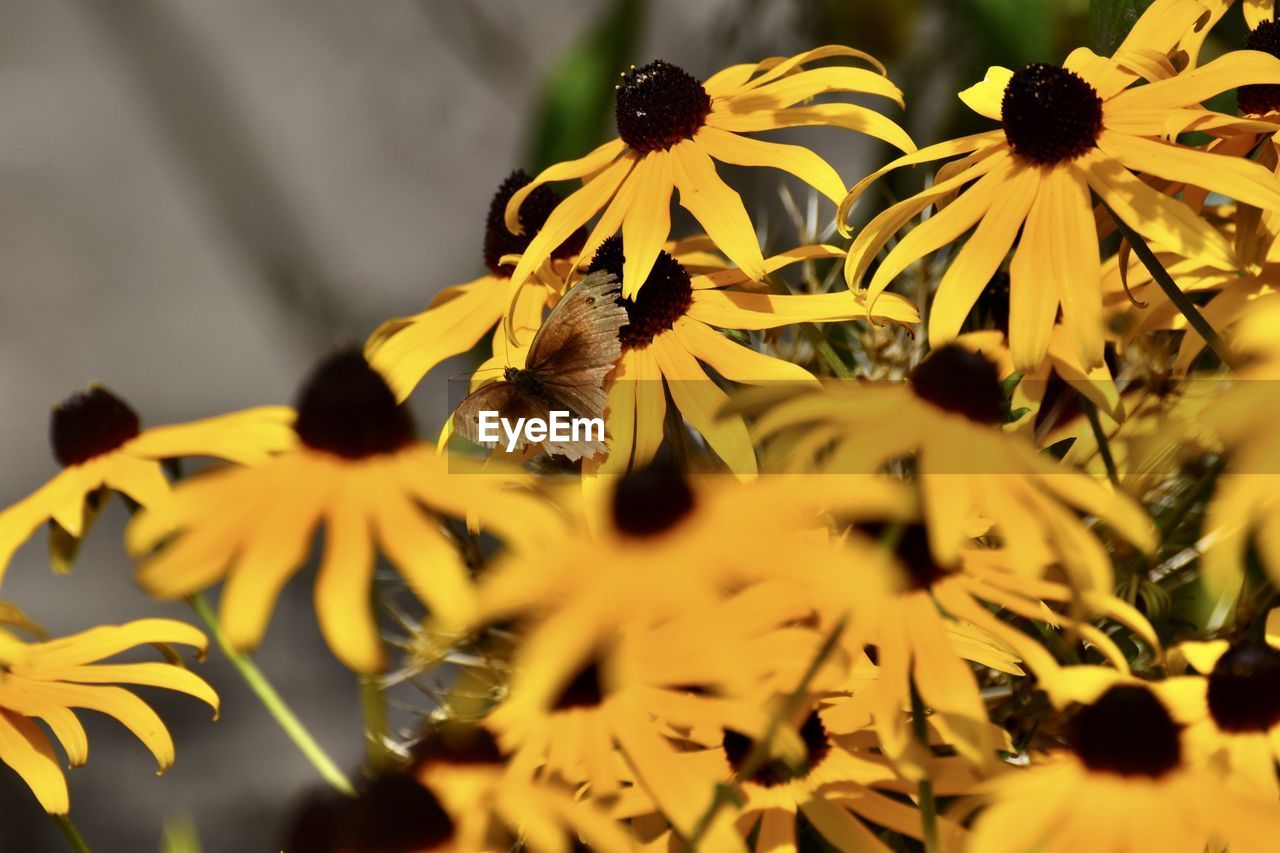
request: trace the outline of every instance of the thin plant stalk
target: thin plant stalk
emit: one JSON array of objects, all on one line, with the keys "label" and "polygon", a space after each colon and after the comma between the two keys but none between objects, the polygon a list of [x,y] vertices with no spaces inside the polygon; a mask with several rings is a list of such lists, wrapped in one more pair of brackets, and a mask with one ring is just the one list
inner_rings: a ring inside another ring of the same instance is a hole
[{"label": "thin plant stalk", "polygon": [[[937,806],[930,779],[926,777],[918,782],[918,795],[921,817],[923,842],[925,853],[936,853],[940,850],[937,825]],[[915,736],[926,750],[930,749],[928,740],[927,726],[922,699],[913,679],[911,686],[911,698],[912,722]]]},{"label": "thin plant stalk", "polygon": [[366,758],[369,768],[375,771],[387,768],[393,762],[394,757],[388,746],[388,737],[389,729],[386,697],[379,677],[375,675],[361,675],[359,681],[366,747]]},{"label": "thin plant stalk", "polygon": [[216,644],[281,728],[319,773],[335,790],[348,795],[355,795],[353,785],[334,761],[323,749],[251,658],[232,647],[208,602],[201,593],[196,593],[187,600],[213,638]]},{"label": "thin plant stalk", "polygon": [[1108,437],[1101,423],[1096,404],[1091,400],[1081,395],[1080,397],[1081,405],[1087,417],[1099,449],[1109,481],[1118,490],[1120,486],[1118,472],[1110,446]]},{"label": "thin plant stalk", "polygon": [[90,853],[90,847],[67,815],[52,814],[52,818],[71,849],[77,853]]}]

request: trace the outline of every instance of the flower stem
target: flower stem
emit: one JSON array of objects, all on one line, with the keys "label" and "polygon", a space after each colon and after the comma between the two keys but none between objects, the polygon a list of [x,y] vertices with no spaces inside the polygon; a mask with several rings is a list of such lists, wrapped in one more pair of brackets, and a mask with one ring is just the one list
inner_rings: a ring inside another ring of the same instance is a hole
[{"label": "flower stem", "polygon": [[340,793],[354,795],[354,788],[335,762],[323,749],[276,690],[261,670],[251,658],[232,647],[210,606],[200,592],[189,597],[188,601],[220,649],[285,733],[327,782]]},{"label": "flower stem", "polygon": [[[831,345],[822,331],[814,322],[801,322],[796,324],[815,351],[836,377],[844,380],[853,379],[853,374],[848,366]],[[791,295],[791,290],[776,274],[766,275],[766,281],[774,291],[782,295]]]},{"label": "flower stem", "polygon": [[79,853],[90,853],[89,846],[67,815],[52,814],[51,816],[71,849]]},{"label": "flower stem", "polygon": [[[918,784],[919,807],[921,814],[923,843],[926,853],[937,853],[940,849],[938,840],[937,821],[937,807],[930,779],[924,778]],[[912,723],[917,740],[929,751],[929,746],[926,721],[922,699],[913,679],[911,689]]]},{"label": "flower stem", "polygon": [[366,758],[369,768],[375,772],[387,768],[393,762],[393,756],[387,745],[389,727],[385,695],[377,675],[361,675],[359,679],[361,702],[364,719],[364,733],[366,745]]},{"label": "flower stem", "polygon": [[1178,308],[1189,324],[1202,338],[1212,351],[1233,371],[1237,366],[1237,361],[1226,344],[1185,293],[1178,286],[1142,237],[1108,207],[1108,212],[1118,228],[1169,300]]},{"label": "flower stem", "polygon": [[1118,472],[1110,446],[1108,437],[1101,423],[1096,404],[1091,400],[1080,394],[1080,402],[1088,419],[1102,458],[1108,478],[1113,487],[1119,490],[1120,486]]},{"label": "flower stem", "polygon": [[[781,726],[792,717],[805,699],[810,684],[826,661],[834,651],[847,624],[847,616],[841,618],[830,631],[794,690],[789,693],[771,719],[761,738],[754,743],[744,762],[735,774],[738,780],[750,779],[770,758],[771,744]],[[697,850],[702,839],[709,830],[716,815],[724,805],[735,798],[734,789],[728,785],[717,785],[712,802],[696,823],[686,845],[688,850]]]}]

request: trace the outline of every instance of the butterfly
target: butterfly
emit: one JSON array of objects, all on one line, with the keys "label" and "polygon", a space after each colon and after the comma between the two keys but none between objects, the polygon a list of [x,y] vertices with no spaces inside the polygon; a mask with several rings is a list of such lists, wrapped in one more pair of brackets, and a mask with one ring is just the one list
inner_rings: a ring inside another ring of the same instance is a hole
[{"label": "butterfly", "polygon": [[[493,441],[494,430],[489,428],[486,440],[482,440],[482,417],[492,426],[494,411],[509,424],[536,418],[551,424],[553,412],[567,412],[569,418],[603,420],[608,398],[603,384],[622,354],[618,331],[630,321],[625,309],[619,302],[620,286],[614,275],[601,271],[586,276],[560,300],[537,331],[528,350],[524,368],[505,367],[503,379],[486,385],[467,396],[456,408],[452,419],[456,433],[479,445],[508,447],[507,425],[498,431],[499,440]],[[550,454],[566,457],[571,461],[592,457],[606,451],[602,427],[594,440],[586,429],[569,440],[531,440],[526,433],[515,439],[510,451],[520,455],[537,444]]]}]

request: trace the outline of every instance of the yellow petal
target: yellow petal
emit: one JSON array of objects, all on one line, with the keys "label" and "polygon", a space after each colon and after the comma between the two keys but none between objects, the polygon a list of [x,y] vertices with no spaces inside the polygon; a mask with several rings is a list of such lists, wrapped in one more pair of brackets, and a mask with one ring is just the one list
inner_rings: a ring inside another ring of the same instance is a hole
[{"label": "yellow petal", "polygon": [[650,346],[659,368],[665,377],[674,403],[691,426],[701,434],[711,448],[741,480],[753,478],[758,474],[755,453],[745,422],[738,414],[721,418],[720,413],[729,398],[705,373],[694,358],[670,335],[659,335]]},{"label": "yellow petal", "polygon": [[757,132],[799,126],[835,126],[866,134],[888,143],[903,152],[912,152],[917,149],[907,132],[890,119],[873,110],[852,104],[829,103],[745,113],[712,112],[706,120],[709,126],[736,133]]},{"label": "yellow petal", "polygon": [[380,495],[375,521],[382,550],[405,577],[414,593],[428,606],[433,617],[446,625],[471,625],[476,609],[475,595],[468,573],[455,548],[441,533],[438,520],[426,515],[399,494],[394,483],[387,482]]},{"label": "yellow petal", "polygon": [[885,77],[876,72],[852,67],[829,67],[802,71],[726,97],[726,110],[734,114],[789,107],[801,101],[829,92],[851,92],[875,95],[891,99],[903,107],[904,103],[901,90]]},{"label": "yellow petal", "polygon": [[171,736],[158,715],[144,701],[123,688],[107,685],[84,685],[24,680],[12,687],[34,702],[98,711],[116,719],[146,746],[155,758],[162,772],[173,764],[174,746]]},{"label": "yellow petal", "polygon": [[1090,370],[1103,364],[1103,327],[1101,282],[1101,265],[1097,230],[1094,221],[1090,191],[1084,173],[1073,167],[1052,170],[1041,187],[1050,232],[1056,235],[1042,261],[1047,284],[1056,288],[1065,326],[1076,345],[1076,352],[1083,366]]},{"label": "yellow petal", "polygon": [[953,339],[959,332],[973,305],[1002,263],[1025,220],[1039,187],[1039,170],[1016,163],[1003,194],[998,197],[946,271],[935,294],[929,317],[929,339],[931,347],[936,348]]},{"label": "yellow petal", "polygon": [[282,406],[266,406],[191,422],[148,429],[125,445],[123,449],[130,455],[150,459],[159,459],[209,456],[242,464],[257,464],[277,452],[296,446],[297,439],[292,427],[296,416],[293,408]]},{"label": "yellow petal", "polygon": [[633,361],[632,385],[634,383],[635,417],[634,450],[631,462],[633,468],[638,469],[648,465],[656,455],[664,437],[664,425],[667,407],[666,386],[651,346],[635,353]]},{"label": "yellow petal", "polygon": [[1239,202],[1270,210],[1280,210],[1280,181],[1270,170],[1246,158],[1222,155],[1132,136],[1103,132],[1097,141],[1100,149],[1130,169],[1176,182],[1185,182],[1223,194]]},{"label": "yellow petal", "polygon": [[622,277],[622,296],[633,299],[646,280],[670,232],[670,208],[673,183],[668,153],[664,151],[648,152],[641,158],[628,182],[633,193],[633,200],[622,222],[623,245],[625,258]]},{"label": "yellow petal", "polygon": [[66,814],[69,810],[69,795],[66,782],[52,748],[44,734],[28,720],[0,709],[0,760],[14,769],[27,785],[45,810],[52,814]]},{"label": "yellow petal", "polygon": [[203,653],[207,648],[207,639],[201,631],[193,626],[176,620],[152,618],[136,620],[121,625],[103,626],[30,646],[27,663],[33,667],[56,667],[79,666],[108,658],[139,645],[160,643],[188,645]]},{"label": "yellow petal", "polygon": [[340,484],[335,484],[335,493],[326,516],[326,533],[323,556],[316,580],[314,592],[316,612],[323,635],[334,654],[346,665],[357,672],[366,674],[380,671],[385,665],[384,652],[370,601],[375,559],[367,511],[368,502],[372,496],[360,475],[353,472]]},{"label": "yellow petal", "polygon": [[585,156],[576,160],[555,164],[543,170],[528,184],[518,190],[510,199],[504,212],[505,225],[510,233],[519,235],[523,233],[519,218],[520,209],[525,199],[539,186],[545,183],[583,178],[601,172],[626,150],[626,145],[619,138],[601,145]]},{"label": "yellow petal", "polygon": [[[866,301],[848,291],[819,294],[782,295],[722,290],[700,290],[695,292],[687,319],[726,329],[751,330],[774,328],[804,322],[839,322],[868,319]],[[919,315],[913,303],[898,294],[884,294],[876,303],[870,314],[872,320],[906,323],[919,322]]]},{"label": "yellow petal", "polygon": [[783,170],[801,179],[838,205],[845,197],[847,188],[833,167],[812,151],[801,146],[775,143],[744,136],[711,126],[700,129],[694,140],[714,159],[734,165],[756,167],[769,167]]},{"label": "yellow petal", "polygon": [[84,666],[47,667],[28,665],[15,670],[15,675],[36,681],[57,682],[67,682],[90,685],[105,684],[127,684],[163,688],[183,693],[203,701],[217,712],[219,708],[219,697],[209,684],[190,670],[169,663],[153,662],[124,664],[100,664]]},{"label": "yellow petal", "polygon": [[732,341],[703,324],[683,317],[672,330],[678,341],[691,355],[707,364],[725,379],[735,382],[750,384],[768,384],[774,382],[816,382],[816,378],[803,367],[756,351]]},{"label": "yellow petal", "polygon": [[1010,69],[999,66],[991,66],[982,81],[960,92],[959,97],[970,109],[987,118],[999,121],[1002,117],[1002,102],[1005,90],[1013,74]]},{"label": "yellow petal", "polygon": [[682,141],[670,149],[674,182],[680,193],[680,202],[698,221],[720,249],[751,279],[758,280],[765,276],[764,261],[754,229],[739,194],[723,183],[717,174],[712,160],[695,139]]}]

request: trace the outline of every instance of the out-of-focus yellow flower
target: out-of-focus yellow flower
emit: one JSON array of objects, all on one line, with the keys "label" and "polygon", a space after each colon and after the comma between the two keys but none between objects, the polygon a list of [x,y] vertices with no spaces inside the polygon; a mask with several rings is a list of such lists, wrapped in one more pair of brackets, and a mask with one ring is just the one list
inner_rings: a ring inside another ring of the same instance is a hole
[{"label": "out-of-focus yellow flower", "polygon": [[441,517],[472,518],[518,547],[554,535],[561,525],[555,510],[535,497],[509,489],[528,478],[469,468],[463,460],[448,461],[416,437],[412,421],[379,374],[357,353],[342,350],[321,363],[303,388],[293,428],[300,445],[261,464],[215,471],[182,483],[169,498],[135,517],[127,531],[126,544],[134,556],[148,555],[137,574],[146,591],[164,598],[184,597],[227,577],[219,617],[234,647],[255,647],[265,631],[281,588],[307,559],[315,528],[323,522],[328,531],[315,588],[315,608],[325,637],[335,654],[350,668],[368,674],[384,667],[384,654],[369,596],[377,552],[385,553],[442,624],[466,622],[474,616],[474,596],[466,566],[440,526]]},{"label": "out-of-focus yellow flower", "polygon": [[972,537],[989,529],[999,535],[1013,562],[1032,577],[1050,565],[1061,564],[1082,588],[1110,590],[1112,575],[1109,555],[1072,509],[1095,515],[1126,539],[1146,551],[1155,546],[1154,527],[1138,503],[1083,474],[1055,463],[1024,437],[1004,433],[1005,402],[996,364],[980,354],[954,344],[933,352],[912,371],[908,381],[873,384],[846,383],[789,391],[763,388],[758,396],[743,393],[733,406],[759,414],[752,429],[760,441],[780,435],[777,452],[763,451],[785,470],[871,475],[896,460],[911,459],[920,484],[931,552],[938,565],[953,566]]},{"label": "out-of-focus yellow flower", "polygon": [[192,695],[218,710],[218,696],[206,682],[182,666],[161,662],[107,663],[103,661],[143,644],[184,644],[205,651],[206,639],[197,628],[167,619],[144,619],[116,626],[102,626],[69,636],[38,642],[27,642],[0,628],[0,758],[21,776],[48,813],[66,814],[70,805],[67,784],[49,738],[33,721],[39,718],[53,732],[72,768],[84,764],[88,756],[88,739],[74,709],[93,710],[114,717],[148,747],[163,772],[174,762],[174,744],[160,717],[143,701],[121,685],[158,687]]},{"label": "out-of-focus yellow flower", "polygon": [[165,460],[187,457],[212,457],[244,464],[255,464],[296,443],[289,425],[293,413],[286,407],[264,407],[189,423],[144,429],[132,407],[106,389],[98,385],[71,396],[51,412],[50,437],[54,455],[63,469],[38,490],[0,513],[0,579],[12,556],[43,521],[51,522],[51,555],[56,569],[69,571],[79,541],[114,491],[145,507],[165,498],[171,489],[162,467]]},{"label": "out-of-focus yellow flower", "polygon": [[[1257,51],[1236,51],[1185,73],[1177,73],[1168,57],[1206,10],[1196,0],[1156,0],[1140,18],[1113,57],[1100,57],[1081,47],[1061,65],[1034,64],[1018,71],[992,67],[983,81],[959,94],[969,108],[1003,125],[997,129],[934,145],[897,159],[855,186],[841,207],[839,222],[871,183],[893,169],[964,155],[943,167],[931,187],[885,210],[857,234],[846,261],[848,285],[858,289],[880,250],[918,213],[953,196],[952,200],[901,238],[883,259],[867,286],[869,304],[910,264],[975,229],[942,278],[931,306],[929,336],[934,347],[955,338],[975,301],[1012,248],[1009,341],[1016,370],[1033,371],[1043,359],[1058,312],[1086,369],[1102,363],[1104,339],[1099,242],[1093,207],[1095,196],[1156,248],[1234,268],[1239,265],[1231,246],[1190,208],[1149,185],[1138,175],[1202,187],[1265,210],[1280,211],[1280,179],[1258,163],[1183,146],[1172,140],[1182,131],[1256,127],[1256,122],[1204,110],[1200,102],[1227,89],[1280,78],[1280,59]],[[1134,86],[1145,77],[1156,82]]]},{"label": "out-of-focus yellow flower", "polygon": [[[902,102],[901,91],[886,78],[883,66],[871,56],[849,47],[824,46],[794,56],[729,67],[700,82],[680,68],[660,60],[625,72],[617,89],[617,137],[582,158],[549,167],[512,198],[506,209],[506,225],[512,232],[520,233],[519,213],[527,196],[543,183],[583,178],[584,184],[553,211],[513,272],[511,299],[553,248],[604,208],[586,243],[582,256],[591,257],[606,238],[621,231],[630,251],[621,277],[623,297],[634,298],[647,279],[669,232],[672,191],[724,253],[753,280],[763,278],[765,265],[754,227],[739,195],[718,177],[714,162],[775,168],[796,175],[838,205],[847,185],[830,165],[807,148],[759,140],[745,134],[805,125],[842,127],[875,136],[906,152],[916,150],[908,135],[892,121],[867,108],[842,102],[793,106],[823,93],[864,93]],[[851,58],[871,65],[873,70],[848,66],[808,67],[811,63],[830,58]]]}]

